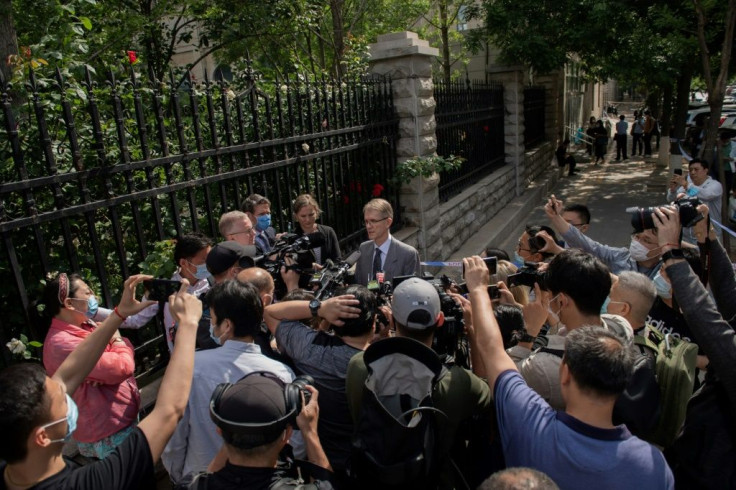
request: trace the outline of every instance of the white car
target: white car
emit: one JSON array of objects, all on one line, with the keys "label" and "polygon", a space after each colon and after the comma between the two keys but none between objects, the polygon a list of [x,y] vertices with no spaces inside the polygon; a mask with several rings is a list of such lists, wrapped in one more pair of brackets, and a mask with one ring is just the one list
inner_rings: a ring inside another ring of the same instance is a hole
[{"label": "white car", "polygon": [[[706,118],[710,115],[710,107],[703,107],[701,108],[695,109],[688,111],[688,117],[686,121],[686,126],[695,126]],[[722,118],[721,123],[723,123],[723,116],[734,114],[736,114],[736,104],[724,104],[722,107]]]}]

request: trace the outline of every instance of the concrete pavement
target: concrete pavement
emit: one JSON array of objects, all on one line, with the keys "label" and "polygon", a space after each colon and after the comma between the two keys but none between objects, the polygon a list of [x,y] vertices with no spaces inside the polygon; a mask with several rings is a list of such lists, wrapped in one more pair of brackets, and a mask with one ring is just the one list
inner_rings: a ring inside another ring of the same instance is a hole
[{"label": "concrete pavement", "polygon": [[[578,175],[571,177],[561,176],[557,166],[550,163],[550,169],[531,185],[523,195],[515,199],[495,217],[468,240],[463,247],[446,260],[455,260],[478,253],[487,247],[504,248],[512,257],[519,238],[527,224],[549,224],[542,207],[551,193],[566,203],[580,203],[589,206],[592,218],[588,235],[593,239],[612,246],[628,246],[633,228],[630,223],[630,214],[625,212],[626,208],[638,206],[645,207],[660,205],[666,202],[667,169],[654,166],[658,155],[646,159],[638,156],[624,162],[615,162],[615,145],[610,145],[605,164],[596,166],[588,162],[589,158],[582,150],[576,153]],[[445,267],[441,272],[458,279],[459,270]]]}]

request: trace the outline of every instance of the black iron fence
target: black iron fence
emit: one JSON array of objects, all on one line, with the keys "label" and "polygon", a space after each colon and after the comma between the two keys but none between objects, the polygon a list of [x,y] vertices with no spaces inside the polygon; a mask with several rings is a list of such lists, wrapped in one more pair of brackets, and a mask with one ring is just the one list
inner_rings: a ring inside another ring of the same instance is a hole
[{"label": "black iron fence", "polygon": [[524,137],[525,147],[528,149],[537,145],[543,142],[545,138],[545,104],[546,104],[544,87],[526,87],[524,90]]},{"label": "black iron fence", "polygon": [[[363,238],[362,205],[373,196],[382,196],[397,204],[398,193],[389,181],[395,167],[395,145],[398,129],[389,80],[381,78],[348,81],[312,80],[300,77],[279,82],[261,82],[251,73],[228,83],[195,83],[188,78],[165,81],[144,79],[133,68],[99,77],[88,71],[77,80],[69,74],[29,72],[25,85],[13,87],[0,78],[0,237],[3,246],[0,256],[0,351],[5,362],[9,361],[5,342],[22,333],[43,341],[28,320],[27,309],[48,272],[79,271],[90,281],[104,305],[113,305],[124,278],[139,271],[138,265],[153,250],[153,243],[195,230],[217,238],[217,222],[221,213],[236,209],[245,196],[256,191],[271,198],[275,228],[285,231],[291,218],[290,203],[298,193],[312,192],[324,211],[322,222],[335,228],[344,251],[355,248]],[[165,344],[156,325],[131,334],[136,346],[139,375],[165,363]]]},{"label": "black iron fence", "polygon": [[464,158],[465,162],[459,170],[440,174],[439,194],[441,200],[445,201],[504,164],[504,134],[503,85],[476,81],[454,81],[448,84],[442,81],[435,81],[434,96],[436,103],[435,115],[437,123],[437,153],[441,156],[455,155]]}]

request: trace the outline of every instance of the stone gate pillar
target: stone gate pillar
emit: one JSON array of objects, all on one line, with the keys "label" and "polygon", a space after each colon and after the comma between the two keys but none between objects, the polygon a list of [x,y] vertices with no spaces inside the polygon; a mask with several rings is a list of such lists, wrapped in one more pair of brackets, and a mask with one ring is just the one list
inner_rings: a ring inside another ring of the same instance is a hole
[{"label": "stone gate pillar", "polygon": [[[436,124],[434,115],[435,103],[433,96],[432,60],[439,55],[438,49],[429,46],[427,41],[419,39],[416,33],[405,31],[378,36],[378,42],[370,45],[370,73],[391,76],[394,104],[399,120],[399,139],[396,147],[398,163],[417,156],[429,156],[435,154],[437,143],[435,131]],[[439,175],[429,178],[416,178],[409,184],[401,185],[401,204],[406,225],[420,228],[418,242],[420,255],[424,260],[440,258],[442,247],[438,191]]]}]

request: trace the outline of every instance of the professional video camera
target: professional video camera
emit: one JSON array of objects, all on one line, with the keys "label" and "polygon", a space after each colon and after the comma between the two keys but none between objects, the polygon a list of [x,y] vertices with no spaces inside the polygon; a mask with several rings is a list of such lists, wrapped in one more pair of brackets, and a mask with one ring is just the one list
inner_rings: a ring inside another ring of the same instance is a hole
[{"label": "professional video camera", "polygon": [[[683,227],[692,227],[698,222],[703,219],[703,215],[696,210],[697,206],[703,203],[696,197],[686,197],[676,200],[673,204],[678,210],[680,221]],[[631,223],[636,231],[641,231],[655,228],[653,214],[656,207],[641,208],[639,207],[626,208],[626,212],[631,213]]]},{"label": "professional video camera", "polygon": [[[265,269],[274,279],[276,296],[280,298],[286,293],[286,287],[281,276],[281,268],[284,267],[288,270],[294,270],[303,276],[300,280],[300,287],[306,287],[310,277],[313,272],[312,265],[315,259],[311,249],[324,245],[324,236],[320,233],[312,233],[307,235],[287,234],[281,237],[267,254],[255,257],[254,261],[256,266]],[[289,265],[285,262],[288,256],[295,264]]]},{"label": "professional video camera", "polygon": [[323,301],[334,296],[337,289],[348,285],[346,280],[348,275],[349,269],[356,263],[360,256],[360,252],[354,252],[343,262],[336,263],[328,259],[321,271],[315,271],[309,283],[309,287],[315,290],[315,298]]}]

